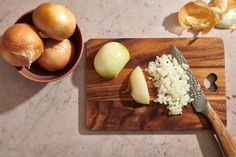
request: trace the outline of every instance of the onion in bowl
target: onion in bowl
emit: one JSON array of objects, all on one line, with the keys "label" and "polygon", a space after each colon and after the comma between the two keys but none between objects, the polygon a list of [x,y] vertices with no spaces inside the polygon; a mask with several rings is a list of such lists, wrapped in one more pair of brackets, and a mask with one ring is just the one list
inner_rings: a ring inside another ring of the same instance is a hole
[{"label": "onion in bowl", "polygon": [[49,71],[53,72],[58,71],[63,69],[68,65],[70,64],[73,58],[74,54],[74,47],[71,41],[67,39],[61,41],[50,39],[45,39],[45,49],[43,53],[39,59],[38,60],[39,65],[43,68]]},{"label": "onion in bowl", "polygon": [[37,33],[35,29],[35,28],[30,25],[21,23],[18,23],[8,28],[3,35],[1,40],[0,49],[2,57],[10,64],[14,66],[26,66],[30,67],[31,63],[32,63],[38,59],[42,53],[44,49],[43,41],[41,39]]},{"label": "onion in bowl", "polygon": [[74,32],[76,27],[76,20],[74,15],[69,9],[62,5],[51,3],[44,3],[40,5],[34,10],[32,17],[35,27],[39,29],[43,35],[44,36],[58,40],[61,40],[69,38]]}]

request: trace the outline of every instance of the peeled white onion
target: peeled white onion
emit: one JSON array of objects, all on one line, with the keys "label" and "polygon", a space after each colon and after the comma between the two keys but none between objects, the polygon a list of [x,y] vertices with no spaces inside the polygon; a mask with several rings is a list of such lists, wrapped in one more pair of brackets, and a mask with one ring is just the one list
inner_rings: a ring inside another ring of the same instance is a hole
[{"label": "peeled white onion", "polygon": [[45,49],[43,53],[38,60],[39,65],[43,68],[47,70],[52,72],[61,70],[65,68],[66,66],[70,64],[73,58],[74,54],[74,47],[70,40],[66,39],[61,41],[50,39],[46,39],[45,42]]},{"label": "peeled white onion", "polygon": [[137,102],[143,104],[149,104],[150,100],[149,92],[148,89],[146,81],[143,73],[140,67],[138,65],[132,72],[130,76],[129,82],[131,93],[132,98]]},{"label": "peeled white onion", "polygon": [[108,79],[112,79],[116,77],[118,74],[120,72],[130,59],[130,55],[128,50],[125,46],[120,43],[116,42],[110,42],[103,45],[103,46],[96,55],[94,59],[94,66],[97,73],[101,76]]},{"label": "peeled white onion", "polygon": [[8,28],[5,32],[2,37],[0,49],[2,57],[10,64],[16,66],[26,66],[30,67],[31,64],[39,58],[43,51],[44,47],[43,43],[41,39],[34,28],[31,25],[19,23],[12,26]]},{"label": "peeled white onion", "polygon": [[46,36],[57,40],[61,40],[69,38],[74,32],[76,27],[76,20],[74,15],[69,9],[62,5],[51,3],[44,3],[40,5],[34,10],[32,18],[34,25]]}]

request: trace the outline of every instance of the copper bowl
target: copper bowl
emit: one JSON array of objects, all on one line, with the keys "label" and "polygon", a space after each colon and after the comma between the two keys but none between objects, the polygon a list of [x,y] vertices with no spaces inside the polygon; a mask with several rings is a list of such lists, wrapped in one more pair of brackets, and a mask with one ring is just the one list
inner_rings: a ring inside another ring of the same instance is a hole
[{"label": "copper bowl", "polygon": [[[70,73],[75,70],[81,59],[82,53],[82,37],[81,32],[77,24],[75,31],[73,35],[69,38],[73,44],[75,49],[74,57],[72,61],[67,67],[60,71],[54,72],[50,72],[41,68],[37,62],[37,61],[33,63],[29,69],[25,67],[16,67],[16,68],[21,75],[30,80],[38,82],[50,82],[58,80],[64,77]],[[29,12],[20,17],[16,22],[17,23],[27,23],[33,26],[32,17],[33,10]]]}]

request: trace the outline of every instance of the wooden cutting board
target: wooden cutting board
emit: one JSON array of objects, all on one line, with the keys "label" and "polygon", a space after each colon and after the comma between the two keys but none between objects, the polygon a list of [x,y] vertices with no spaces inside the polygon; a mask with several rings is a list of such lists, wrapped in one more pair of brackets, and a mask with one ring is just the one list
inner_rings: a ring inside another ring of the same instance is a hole
[{"label": "wooden cutting board", "polygon": [[[187,60],[209,100],[212,106],[225,125],[226,123],[226,107],[225,84],[224,48],[223,41],[218,38],[151,38],[144,39],[91,39],[86,43],[87,61],[87,81],[86,124],[89,129],[94,130],[149,130],[196,129],[211,128],[210,124],[204,116],[194,111],[192,106],[189,105],[183,109],[183,114],[178,116],[168,116],[168,112],[164,105],[153,103],[149,105],[142,105],[134,102],[127,91],[129,76],[131,71],[139,64],[144,70],[150,61],[155,60],[155,56],[159,56],[163,54],[171,54],[171,44],[175,44],[177,48],[181,51]],[[93,63],[94,58],[99,49],[106,43],[112,41],[116,41],[122,43],[129,49],[131,55],[131,59],[115,80],[106,80],[99,76],[95,71]],[[218,89],[214,92],[209,91],[204,85],[204,79],[211,73],[216,74],[217,78],[215,83]],[[157,93],[151,82],[146,79],[148,84],[150,94],[153,99]]]}]

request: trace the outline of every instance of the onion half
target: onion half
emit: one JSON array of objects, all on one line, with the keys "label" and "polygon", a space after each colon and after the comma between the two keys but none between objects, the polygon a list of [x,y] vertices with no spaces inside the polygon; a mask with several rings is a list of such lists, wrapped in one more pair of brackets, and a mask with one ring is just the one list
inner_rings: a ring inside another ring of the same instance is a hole
[{"label": "onion half", "polygon": [[44,34],[44,36],[58,40],[61,40],[69,38],[74,32],[76,27],[76,20],[74,15],[69,9],[62,5],[51,3],[44,3],[40,5],[34,10],[32,17],[34,25]]},{"label": "onion half", "polygon": [[52,72],[61,70],[65,68],[66,66],[70,64],[73,58],[74,54],[74,47],[71,41],[67,39],[61,41],[50,39],[46,39],[45,42],[45,49],[43,53],[39,59],[38,60],[39,65],[43,68],[47,70]]},{"label": "onion half", "polygon": [[26,66],[30,67],[31,63],[32,63],[38,59],[42,53],[44,49],[44,47],[43,43],[41,39],[34,28],[31,26],[27,24],[20,23],[12,26],[7,29],[3,35],[1,40],[0,47],[1,54],[6,61],[10,64],[16,66]]}]

